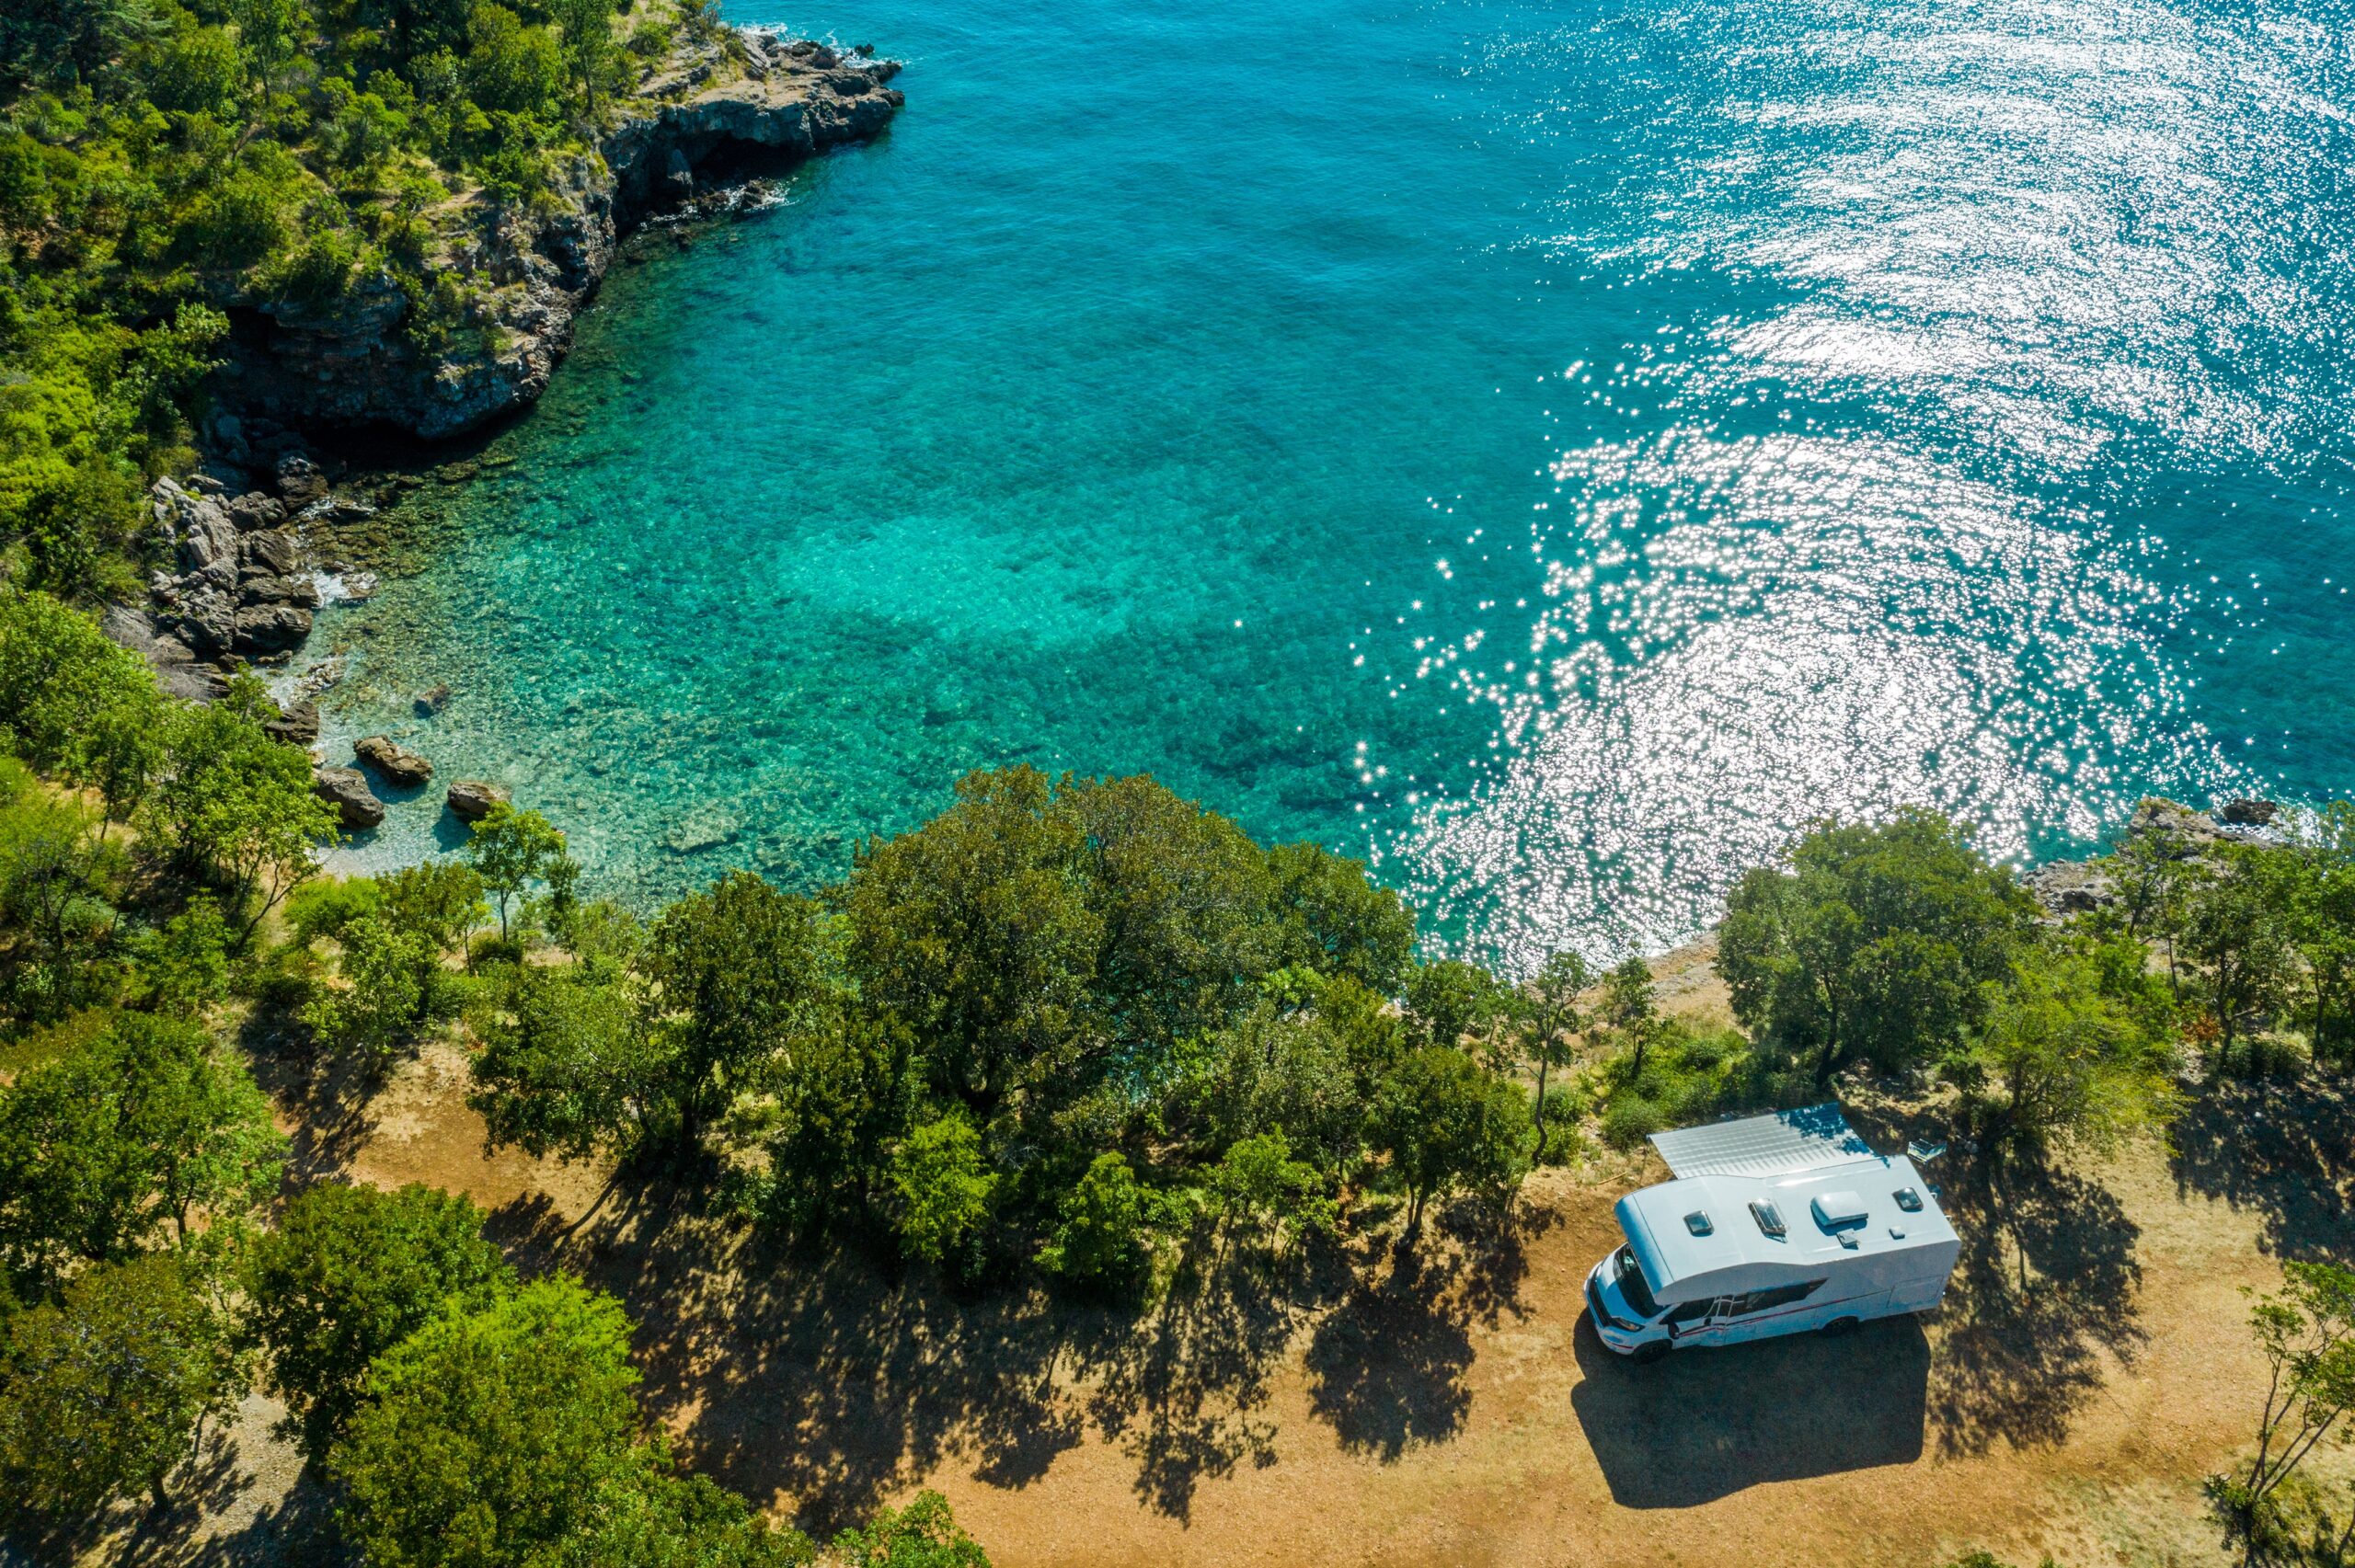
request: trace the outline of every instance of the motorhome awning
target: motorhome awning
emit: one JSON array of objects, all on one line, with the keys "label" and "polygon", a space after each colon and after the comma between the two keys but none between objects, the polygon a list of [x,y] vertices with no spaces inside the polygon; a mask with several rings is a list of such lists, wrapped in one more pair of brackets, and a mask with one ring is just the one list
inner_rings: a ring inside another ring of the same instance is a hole
[{"label": "motorhome awning", "polygon": [[1873,1156],[1872,1149],[1849,1127],[1836,1102],[1650,1135],[1650,1139],[1677,1178],[1720,1174],[1763,1176],[1820,1168]]}]

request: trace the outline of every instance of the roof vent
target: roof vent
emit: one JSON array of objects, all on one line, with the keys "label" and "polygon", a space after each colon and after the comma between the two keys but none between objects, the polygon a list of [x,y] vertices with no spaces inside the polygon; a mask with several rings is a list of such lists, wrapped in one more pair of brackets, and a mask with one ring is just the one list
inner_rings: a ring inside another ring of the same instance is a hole
[{"label": "roof vent", "polygon": [[1900,1209],[1909,1213],[1920,1212],[1924,1206],[1919,1191],[1910,1186],[1896,1189],[1893,1196]]},{"label": "roof vent", "polygon": [[1704,1210],[1689,1212],[1684,1218],[1684,1223],[1689,1232],[1696,1237],[1705,1237],[1713,1233],[1714,1227],[1709,1216]]},{"label": "roof vent", "polygon": [[1786,1235],[1786,1227],[1777,1207],[1770,1201],[1752,1201],[1748,1206],[1762,1232],[1768,1237],[1781,1239]]},{"label": "roof vent", "polygon": [[1870,1215],[1862,1199],[1855,1192],[1836,1191],[1818,1195],[1811,1201],[1811,1209],[1819,1226],[1829,1233],[1867,1223]]}]

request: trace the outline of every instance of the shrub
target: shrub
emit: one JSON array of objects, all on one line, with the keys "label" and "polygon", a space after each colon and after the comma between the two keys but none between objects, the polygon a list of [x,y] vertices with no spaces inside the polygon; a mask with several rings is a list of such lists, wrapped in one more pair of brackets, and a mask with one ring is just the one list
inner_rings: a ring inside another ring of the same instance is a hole
[{"label": "shrub", "polygon": [[938,1264],[969,1248],[988,1211],[999,1177],[984,1169],[980,1137],[965,1116],[953,1113],[916,1127],[902,1139],[890,1162],[890,1181],[898,1200],[893,1224],[903,1249],[911,1255]]},{"label": "shrub", "polygon": [[1122,1154],[1107,1152],[1097,1155],[1074,1188],[1063,1198],[1060,1222],[1038,1260],[1042,1268],[1076,1285],[1114,1292],[1132,1288],[1144,1277],[1151,1262],[1146,1195]]}]

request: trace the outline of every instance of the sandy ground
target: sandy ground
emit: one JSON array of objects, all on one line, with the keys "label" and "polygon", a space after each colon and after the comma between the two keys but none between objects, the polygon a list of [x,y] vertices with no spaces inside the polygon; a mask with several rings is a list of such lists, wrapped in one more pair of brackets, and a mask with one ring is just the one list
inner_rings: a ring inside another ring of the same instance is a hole
[{"label": "sandy ground", "polygon": [[[2146,1146],[2097,1170],[2056,1173],[2015,1196],[2000,1225],[1973,1172],[1940,1167],[1966,1254],[1942,1312],[1855,1333],[1683,1355],[1638,1369],[1603,1352],[1580,1319],[1583,1275],[1617,1240],[1611,1202],[1658,1172],[1632,1160],[1533,1176],[1507,1236],[1467,1207],[1442,1215],[1414,1255],[1376,1245],[1288,1263],[1246,1261],[1181,1285],[1144,1315],[999,1293],[965,1300],[875,1261],[773,1252],[749,1228],[700,1218],[657,1189],[608,1188],[598,1172],[484,1155],[455,1047],[433,1047],[373,1095],[305,1081],[297,1066],[262,1061],[297,1143],[299,1176],[429,1182],[471,1193],[525,1267],[564,1265],[620,1294],[638,1317],[647,1395],[688,1463],[821,1531],[925,1484],[942,1490],[1001,1568],[1269,1563],[1292,1565],[1936,1564],[1974,1545],[2029,1564],[2221,1564],[2198,1484],[2246,1439],[2258,1396],[2243,1289],[2274,1286],[2281,1254],[2355,1259],[2347,1197],[2355,1161],[2355,1113],[2340,1094],[2234,1087],[2200,1101],[2169,1151]],[[317,1502],[270,1440],[254,1401],[204,1514],[117,1537],[100,1561],[307,1562]],[[1677,1010],[1708,1017],[1724,1005],[1705,949],[1662,960],[1662,991]],[[1859,1124],[1884,1147],[1913,1130],[1865,1112]]]}]

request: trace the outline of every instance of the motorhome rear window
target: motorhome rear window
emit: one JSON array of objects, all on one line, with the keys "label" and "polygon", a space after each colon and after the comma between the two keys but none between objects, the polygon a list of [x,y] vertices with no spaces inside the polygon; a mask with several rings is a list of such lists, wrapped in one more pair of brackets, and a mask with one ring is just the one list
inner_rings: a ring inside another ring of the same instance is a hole
[{"label": "motorhome rear window", "polygon": [[1898,1207],[1905,1212],[1920,1212],[1924,1207],[1922,1197],[1916,1189],[1909,1186],[1897,1189],[1893,1196]]},{"label": "motorhome rear window", "polygon": [[1767,1236],[1779,1239],[1786,1236],[1787,1229],[1777,1207],[1770,1201],[1752,1201],[1749,1207],[1762,1232]]}]

